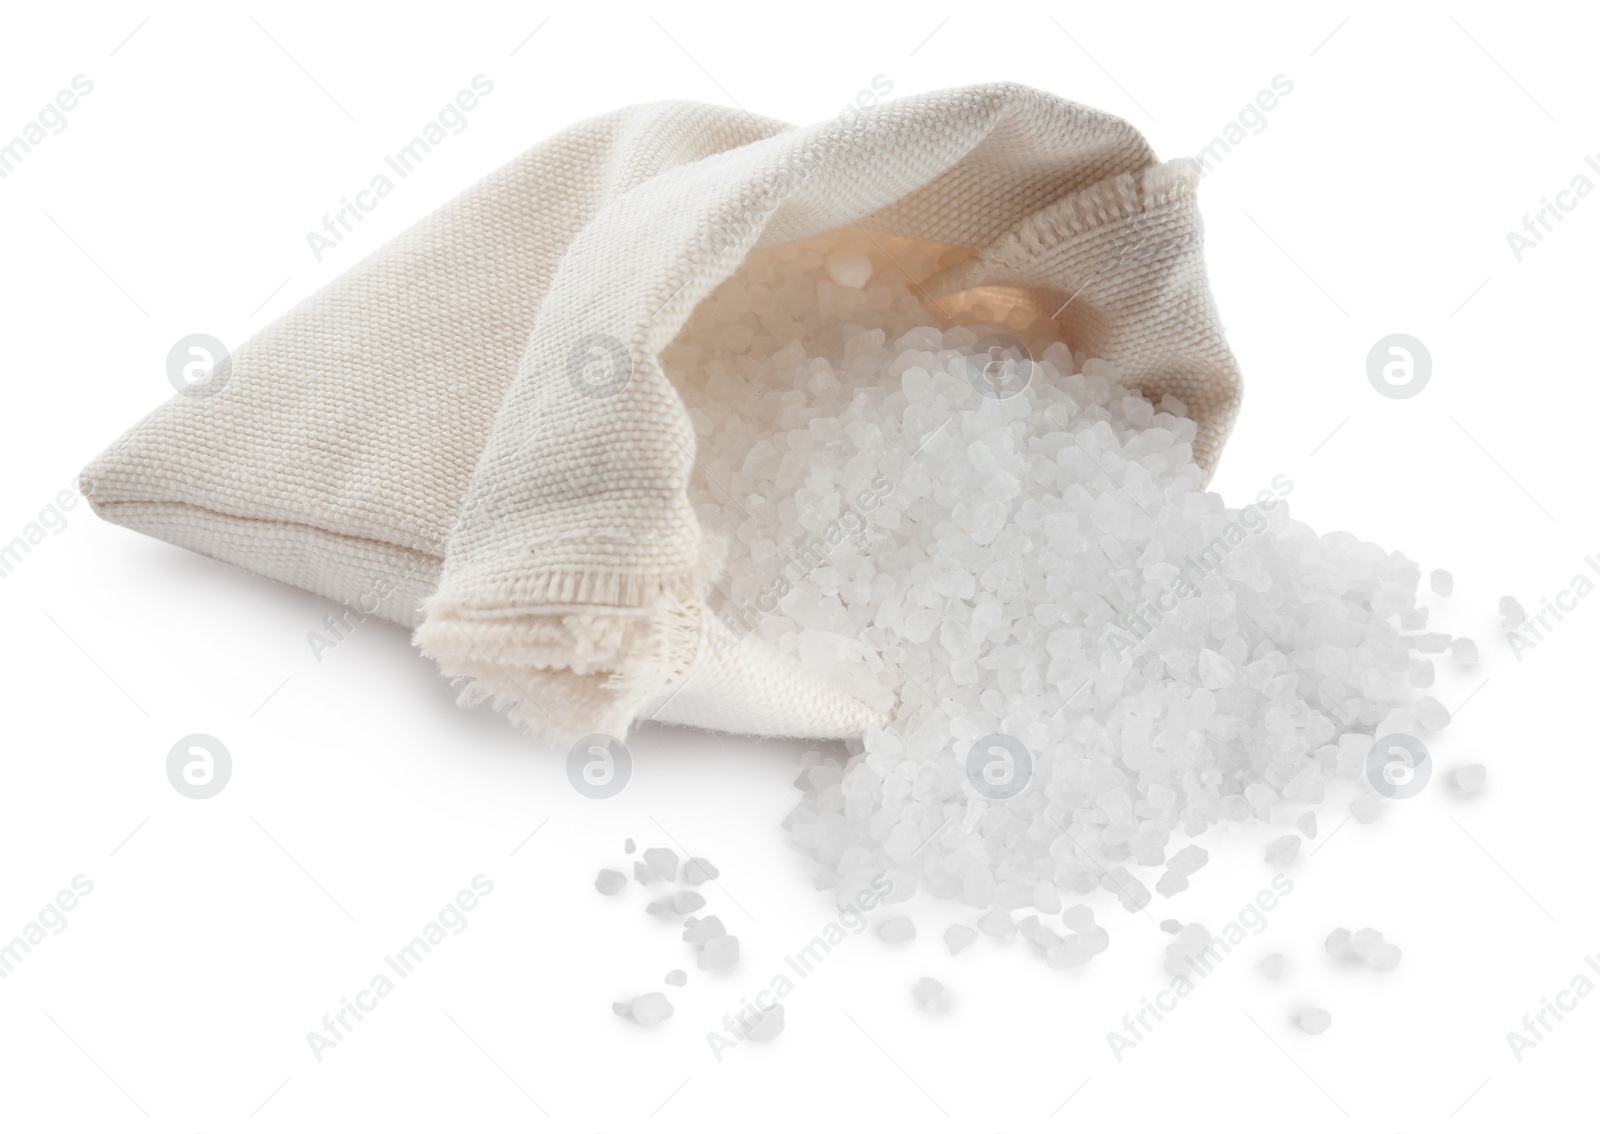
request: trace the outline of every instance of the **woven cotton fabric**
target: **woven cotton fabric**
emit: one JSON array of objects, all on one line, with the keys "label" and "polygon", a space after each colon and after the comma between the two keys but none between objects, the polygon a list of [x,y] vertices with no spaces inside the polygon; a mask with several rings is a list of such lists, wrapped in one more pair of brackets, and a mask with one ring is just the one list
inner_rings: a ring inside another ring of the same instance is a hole
[{"label": "woven cotton fabric", "polygon": [[722,569],[718,536],[701,530],[687,493],[697,444],[685,408],[658,360],[694,309],[755,247],[801,240],[844,226],[969,250],[971,255],[921,286],[933,297],[986,287],[1022,288],[1041,297],[1073,347],[1113,361],[1128,386],[1183,399],[1198,423],[1197,458],[1212,469],[1237,412],[1240,383],[1204,273],[1193,167],[1159,162],[1136,130],[1112,116],[1010,83],[913,96],[803,130],[722,107],[673,103],[631,108],[577,125],[511,162],[309,298],[234,352],[225,384],[210,397],[175,396],[84,470],[83,489],[101,516],[408,626],[468,702],[489,698],[538,737],[561,746],[591,732],[622,736],[640,716],[736,732],[818,738],[856,736],[880,716],[757,639],[709,651],[705,596]]}]

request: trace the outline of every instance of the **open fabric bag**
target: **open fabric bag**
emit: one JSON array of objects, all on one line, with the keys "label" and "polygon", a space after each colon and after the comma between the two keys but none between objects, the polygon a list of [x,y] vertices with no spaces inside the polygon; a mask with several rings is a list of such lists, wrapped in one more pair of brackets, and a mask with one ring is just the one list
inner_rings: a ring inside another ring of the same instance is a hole
[{"label": "open fabric bag", "polygon": [[1182,399],[1197,423],[1196,459],[1211,471],[1237,412],[1240,384],[1205,277],[1192,164],[1159,162],[1139,134],[1119,119],[1021,86],[994,84],[908,97],[802,130],[726,108],[676,102],[630,108],[579,124],[526,152],[414,226],[239,347],[212,381],[161,406],[84,470],[83,491],[102,517],[407,626],[468,702],[489,698],[537,737],[563,747],[584,734],[622,735],[640,717],[739,733],[819,738],[856,737],[883,716],[754,634],[714,650],[706,598],[721,570],[718,537],[703,530],[688,497],[697,437],[659,358],[698,306],[754,249],[804,240],[847,226],[941,249],[940,270],[918,284],[930,298],[1001,289],[1051,315],[1072,348],[1114,362],[1126,386]]}]

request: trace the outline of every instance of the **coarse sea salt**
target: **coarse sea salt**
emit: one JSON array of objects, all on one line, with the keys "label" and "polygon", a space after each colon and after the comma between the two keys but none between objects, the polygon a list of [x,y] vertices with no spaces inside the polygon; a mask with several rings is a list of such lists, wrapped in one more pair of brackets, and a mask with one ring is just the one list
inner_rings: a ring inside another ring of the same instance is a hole
[{"label": "coarse sea salt", "polygon": [[[785,826],[821,866],[817,882],[846,900],[882,873],[902,896],[917,890],[978,909],[981,932],[1009,940],[1015,909],[1060,909],[1059,894],[1107,891],[1132,912],[1153,900],[1146,875],[1164,896],[1183,890],[1198,861],[1180,847],[1218,824],[1289,823],[1323,800],[1327,782],[1362,783],[1374,738],[1448,724],[1442,704],[1414,693],[1432,683],[1432,663],[1413,654],[1444,651],[1451,636],[1426,632],[1416,563],[1343,532],[1321,535],[1289,516],[1287,477],[1272,478],[1246,507],[1229,507],[1194,461],[1195,425],[1182,401],[1125,387],[1109,363],[1072,352],[1046,317],[1030,309],[931,299],[916,285],[949,259],[909,242],[837,234],[758,251],[698,308],[661,360],[687,405],[699,447],[690,493],[705,529],[724,538],[726,570],[711,599],[726,634],[753,634],[886,715],[842,758],[808,753],[800,781],[804,796]],[[1078,964],[1102,949],[1104,930],[1068,912],[1069,939],[1034,920],[1024,933],[1058,964]],[[997,735],[1016,740],[1027,758],[1011,765],[1021,788],[1003,793],[969,771],[969,756]],[[1350,808],[1363,823],[1376,817],[1380,798],[1363,793]],[[1299,836],[1275,840],[1269,857],[1286,865]],[[954,952],[972,940],[965,927],[945,939]],[[1449,594],[1449,575],[1435,571],[1432,590]]]}]

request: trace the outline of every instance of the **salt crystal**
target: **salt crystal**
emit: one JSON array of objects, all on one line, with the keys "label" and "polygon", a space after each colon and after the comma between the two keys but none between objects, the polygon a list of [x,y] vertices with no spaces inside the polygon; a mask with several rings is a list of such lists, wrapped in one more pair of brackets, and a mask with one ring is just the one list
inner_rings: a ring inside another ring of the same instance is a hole
[{"label": "salt crystal", "polygon": [[1436,569],[1430,573],[1430,585],[1433,592],[1438,595],[1446,597],[1450,596],[1453,590],[1453,577],[1449,571],[1441,569]]},{"label": "salt crystal", "polygon": [[1298,854],[1302,841],[1299,835],[1289,834],[1273,840],[1267,845],[1265,859],[1268,864],[1279,866],[1286,866],[1292,863]]},{"label": "salt crystal", "polygon": [[923,977],[918,980],[914,988],[914,995],[920,1006],[925,1010],[935,1012],[945,1011],[948,1007],[945,986],[939,981],[930,977]]},{"label": "salt crystal", "polygon": [[1466,765],[1456,770],[1454,774],[1455,785],[1461,792],[1474,793],[1482,790],[1486,782],[1486,766],[1475,763]]},{"label": "salt crystal", "polygon": [[1338,928],[1331,932],[1326,940],[1325,945],[1326,951],[1335,956],[1342,956],[1349,950],[1352,934],[1348,929]]},{"label": "salt crystal", "polygon": [[1381,809],[1381,797],[1375,794],[1363,794],[1352,801],[1349,807],[1350,814],[1358,823],[1369,823],[1376,820]]},{"label": "salt crystal", "polygon": [[1215,690],[1229,685],[1234,680],[1234,665],[1220,654],[1210,649],[1203,649],[1199,655],[1199,677],[1206,688]]},{"label": "salt crystal", "polygon": [[745,1026],[747,1038],[755,1042],[764,1043],[769,1042],[781,1034],[785,1026],[785,1009],[783,1004],[776,1003],[766,1008],[757,1010],[749,1019]]},{"label": "salt crystal", "polygon": [[1413,710],[1419,723],[1425,728],[1431,731],[1438,731],[1446,727],[1451,719],[1450,712],[1433,696],[1423,696],[1417,700]]},{"label": "salt crystal", "polygon": [[1283,973],[1285,966],[1285,959],[1281,953],[1271,953],[1262,958],[1258,965],[1259,970],[1268,980],[1277,980]]},{"label": "salt crystal", "polygon": [[645,864],[655,878],[668,882],[676,881],[679,861],[677,854],[669,848],[652,848],[644,851],[643,858]]},{"label": "salt crystal", "polygon": [[[651,992],[635,997],[626,1005],[614,1004],[612,1008],[620,1014],[624,1014],[640,1025],[653,1026],[671,1017],[674,1013],[674,1008],[665,995],[659,992]],[[626,1008],[625,1012],[620,1009]]]},{"label": "salt crystal", "polygon": [[1195,844],[1190,844],[1173,854],[1167,861],[1167,865],[1170,870],[1185,875],[1192,874],[1206,865],[1210,857],[1207,851]]},{"label": "salt crystal", "polygon": [[603,867],[599,872],[594,883],[596,890],[605,895],[614,895],[626,885],[627,877],[619,871]]},{"label": "salt crystal", "polygon": [[685,971],[680,969],[675,969],[667,973],[664,979],[665,983],[671,986],[681,987],[686,985],[687,981],[687,975]]},{"label": "salt crystal", "polygon": [[1313,1007],[1305,1010],[1299,1015],[1298,1022],[1301,1029],[1311,1035],[1318,1035],[1326,1031],[1331,1024],[1331,1014],[1325,1009]]},{"label": "salt crystal", "polygon": [[1002,909],[993,909],[978,919],[978,929],[986,934],[1003,939],[1008,939],[1015,931],[1015,924],[1009,912]]},{"label": "salt crystal", "polygon": [[962,925],[951,925],[945,932],[943,937],[951,955],[958,954],[977,940],[978,934],[976,929]]},{"label": "salt crystal", "polygon": [[1514,630],[1519,628],[1526,622],[1526,614],[1522,605],[1513,596],[1507,595],[1501,598],[1499,602],[1499,612],[1502,617],[1502,623],[1505,628]]},{"label": "salt crystal", "polygon": [[699,944],[719,936],[723,936],[726,932],[719,918],[713,915],[703,918],[690,917],[684,922],[685,928],[682,935],[682,941]]},{"label": "salt crystal", "polygon": [[864,255],[840,252],[829,256],[826,262],[826,269],[829,276],[838,286],[856,289],[864,288],[870,280],[873,270],[871,261]]},{"label": "salt crystal", "polygon": [[1474,640],[1467,638],[1456,638],[1451,643],[1450,649],[1454,660],[1457,664],[1468,666],[1476,664],[1478,660],[1478,650]]},{"label": "salt crystal", "polygon": [[1299,816],[1295,821],[1296,826],[1307,840],[1315,840],[1318,828],[1316,813],[1309,811]]},{"label": "salt crystal", "polygon": [[1399,947],[1391,943],[1381,941],[1365,954],[1365,959],[1370,966],[1379,971],[1388,972],[1398,967],[1402,958],[1402,954]]},{"label": "salt crystal", "polygon": [[1096,922],[1093,911],[1089,906],[1080,904],[1069,908],[1062,915],[1063,922],[1067,929],[1075,933],[1085,933],[1095,929]]},{"label": "salt crystal", "polygon": [[636,847],[635,841],[631,838],[625,839],[624,848],[624,854],[634,854]]},{"label": "salt crystal", "polygon": [[1349,950],[1364,958],[1374,947],[1382,942],[1382,934],[1369,926],[1356,931],[1351,935],[1348,945]]},{"label": "salt crystal", "polygon": [[698,967],[703,970],[723,970],[731,967],[738,962],[740,953],[738,938],[724,934],[709,938],[701,946],[697,956]]},{"label": "salt crystal", "polygon": [[703,896],[691,891],[681,891],[673,896],[672,907],[674,912],[681,915],[692,913],[705,905],[705,900]]},{"label": "salt crystal", "polygon": [[1115,894],[1124,908],[1130,912],[1136,912],[1144,908],[1151,899],[1151,892],[1125,868],[1118,866],[1109,869],[1102,882],[1103,888]]},{"label": "salt crystal", "polygon": [[683,880],[686,885],[693,886],[698,886],[719,876],[720,871],[705,858],[697,857],[691,857],[685,862],[683,872]]},{"label": "salt crystal", "polygon": [[878,936],[886,942],[893,944],[903,943],[913,940],[916,935],[915,925],[909,918],[902,916],[890,918],[880,923],[877,929]]}]

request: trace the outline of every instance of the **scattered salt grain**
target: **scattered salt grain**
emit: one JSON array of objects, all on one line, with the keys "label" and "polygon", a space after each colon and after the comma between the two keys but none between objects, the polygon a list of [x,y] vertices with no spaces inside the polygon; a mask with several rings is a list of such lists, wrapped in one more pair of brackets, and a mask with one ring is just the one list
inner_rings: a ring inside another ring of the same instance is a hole
[{"label": "scattered salt grain", "polygon": [[1352,801],[1349,806],[1350,815],[1357,821],[1364,824],[1373,822],[1377,819],[1381,809],[1382,800],[1377,794],[1363,794]]},{"label": "scattered salt grain", "polygon": [[705,858],[697,857],[691,857],[685,863],[683,873],[683,880],[686,885],[693,886],[698,886],[715,879],[719,876],[720,871]]},{"label": "scattered salt grain", "polygon": [[599,871],[594,884],[597,891],[608,896],[616,894],[626,885],[627,879],[625,875],[618,871],[608,868],[604,868]]},{"label": "scattered salt grain", "polygon": [[745,1027],[745,1033],[750,1040],[761,1043],[770,1042],[783,1032],[785,1025],[785,1008],[781,1003],[762,1009],[758,1009],[749,1019]]},{"label": "scattered salt grain", "polygon": [[1431,731],[1438,731],[1448,726],[1451,719],[1450,712],[1433,696],[1423,696],[1417,700],[1413,708],[1417,720],[1422,727]]},{"label": "scattered salt grain", "polygon": [[877,928],[877,934],[883,941],[893,944],[903,943],[913,940],[916,935],[915,925],[909,918],[902,916],[886,919]]},{"label": "scattered salt grain", "polygon": [[702,918],[690,917],[684,922],[685,927],[682,936],[682,940],[694,944],[701,944],[716,937],[725,935],[726,932],[719,918],[713,915]]},{"label": "scattered salt grain", "polygon": [[1287,834],[1271,841],[1267,846],[1264,860],[1269,864],[1282,867],[1291,864],[1298,855],[1302,841],[1299,835]]},{"label": "scattered salt grain", "polygon": [[1285,959],[1281,953],[1271,953],[1262,958],[1258,965],[1259,970],[1263,976],[1270,980],[1276,980],[1280,978],[1285,968]]},{"label": "scattered salt grain", "polygon": [[1468,666],[1476,664],[1479,656],[1476,644],[1471,638],[1456,638],[1451,643],[1450,649],[1454,660],[1459,665]]},{"label": "scattered salt grain", "polygon": [[962,925],[951,925],[945,932],[943,937],[951,955],[956,955],[976,941],[978,936],[977,930],[971,927]]},{"label": "scattered salt grain", "polygon": [[1502,625],[1508,629],[1516,629],[1522,626],[1526,620],[1525,610],[1518,600],[1512,596],[1506,595],[1499,600],[1499,612],[1502,617]]},{"label": "scattered salt grain", "polygon": [[1436,569],[1430,573],[1430,586],[1434,594],[1444,597],[1451,596],[1453,589],[1453,577],[1449,571],[1442,569]]},{"label": "scattered salt grain", "polygon": [[1308,811],[1298,817],[1294,822],[1297,828],[1307,840],[1314,840],[1317,834],[1318,826],[1316,812]]},{"label": "scattered salt grain", "polygon": [[1463,766],[1454,772],[1454,783],[1458,790],[1467,793],[1475,793],[1483,789],[1486,782],[1486,767],[1481,764],[1474,763]]},{"label": "scattered salt grain", "polygon": [[914,988],[914,995],[919,1004],[924,1010],[934,1012],[944,1012],[949,1006],[944,985],[936,979],[929,977],[923,977],[918,980]]},{"label": "scattered salt grain", "polygon": [[1188,877],[1180,872],[1168,868],[1159,878],[1156,885],[1156,891],[1164,897],[1171,897],[1189,888]]},{"label": "scattered salt grain", "polygon": [[664,994],[659,992],[651,992],[633,998],[630,1002],[613,1003],[613,1009],[616,1014],[629,1018],[640,1025],[651,1026],[662,1022],[674,1014],[673,1006]]},{"label": "scattered salt grain", "polygon": [[1211,933],[1198,923],[1191,923],[1184,926],[1175,940],[1166,946],[1163,964],[1164,970],[1174,976],[1186,975],[1195,964],[1196,959],[1202,956],[1211,946],[1214,939]]},{"label": "scattered salt grain", "polygon": [[1307,1009],[1300,1013],[1298,1020],[1299,1028],[1311,1035],[1318,1035],[1326,1031],[1331,1025],[1331,1014],[1325,1009],[1313,1007]]},{"label": "scattered salt grain", "polygon": [[634,854],[636,847],[635,841],[631,838],[625,839],[624,848],[624,854]]},{"label": "scattered salt grain", "polygon": [[671,986],[682,987],[686,985],[687,981],[687,975],[685,971],[680,969],[675,969],[667,973],[664,979],[666,984]]},{"label": "scattered salt grain", "polygon": [[692,891],[681,891],[673,896],[672,901],[673,911],[679,915],[692,913],[705,905],[705,898],[701,895]]},{"label": "scattered salt grain", "polygon": [[729,969],[738,962],[740,954],[738,938],[724,934],[707,939],[701,946],[697,956],[697,964],[700,969],[711,971]]},{"label": "scattered salt grain", "polygon": [[1411,662],[1409,668],[1409,678],[1412,685],[1417,688],[1430,688],[1435,680],[1435,668],[1432,659],[1418,659]]},{"label": "scattered salt grain", "polygon": [[1327,941],[1327,950],[1331,955],[1344,960],[1358,960],[1379,971],[1391,971],[1399,965],[1403,954],[1399,947],[1384,940],[1382,933],[1370,927],[1365,927],[1353,933],[1341,928],[1332,932]]},{"label": "scattered salt grain", "polygon": [[643,858],[645,865],[656,879],[667,882],[674,882],[677,878],[679,858],[675,852],[668,848],[651,848],[644,851]]}]

